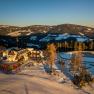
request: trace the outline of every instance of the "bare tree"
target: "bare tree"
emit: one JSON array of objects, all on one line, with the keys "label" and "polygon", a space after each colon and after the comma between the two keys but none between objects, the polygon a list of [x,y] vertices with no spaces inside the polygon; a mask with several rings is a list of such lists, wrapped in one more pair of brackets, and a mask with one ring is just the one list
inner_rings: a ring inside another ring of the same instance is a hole
[{"label": "bare tree", "polygon": [[71,67],[74,79],[73,80],[74,84],[75,84],[81,87],[84,85],[86,84],[84,83],[90,83],[88,82],[92,81],[91,75],[90,74],[86,69],[82,62],[83,60],[82,52],[81,52],[83,49],[82,44],[81,46],[81,42],[78,47],[78,51],[76,51],[76,53],[72,55],[71,62]]},{"label": "bare tree", "polygon": [[48,55],[49,59],[48,57],[49,60],[48,60],[51,71],[52,73],[53,69],[53,64],[55,63],[56,55],[56,48],[54,44],[48,44],[47,46],[47,50],[49,57]]},{"label": "bare tree", "polygon": [[79,72],[82,65],[82,56],[81,52],[76,52],[78,53],[73,54],[71,58],[71,68],[73,72],[74,73],[72,74],[77,73]]}]

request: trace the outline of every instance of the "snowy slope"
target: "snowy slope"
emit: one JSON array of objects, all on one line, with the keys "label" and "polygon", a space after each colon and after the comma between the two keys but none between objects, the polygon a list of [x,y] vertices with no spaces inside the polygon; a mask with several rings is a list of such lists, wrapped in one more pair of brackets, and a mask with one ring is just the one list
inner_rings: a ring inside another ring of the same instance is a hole
[{"label": "snowy slope", "polygon": [[[54,80],[59,78],[49,75],[42,70],[44,69],[39,69],[37,68],[36,70],[36,67],[32,67],[32,69],[28,69],[28,71],[26,68],[24,72],[20,72],[19,74],[15,75],[8,75],[0,73],[0,94],[63,94],[61,93],[66,94],[86,94],[87,91],[83,91],[79,89],[73,88],[75,87],[71,86],[73,85],[66,82],[67,83],[62,83],[55,81],[57,80]],[[93,94],[94,92],[92,91],[89,92],[93,92],[90,94]],[[59,81],[61,80],[63,79],[59,79]]]}]

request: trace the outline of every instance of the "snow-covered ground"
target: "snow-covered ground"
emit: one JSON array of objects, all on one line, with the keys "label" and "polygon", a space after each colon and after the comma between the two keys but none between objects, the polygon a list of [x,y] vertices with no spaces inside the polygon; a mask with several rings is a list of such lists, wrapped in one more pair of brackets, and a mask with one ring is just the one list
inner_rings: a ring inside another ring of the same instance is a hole
[{"label": "snow-covered ground", "polygon": [[[20,74],[14,75],[8,75],[0,73],[0,94],[62,94],[63,91],[63,94],[70,94],[68,93],[77,94],[81,94],[81,92],[79,91],[78,91],[72,87],[70,86],[72,85],[65,84],[61,84],[56,82],[54,77],[52,77],[43,71],[41,70],[43,69],[34,68],[34,66],[32,70],[26,70],[26,69],[19,73]],[[83,92],[82,94],[85,94]]]},{"label": "snow-covered ground", "polygon": [[84,63],[84,64],[91,74],[94,76],[94,57],[84,57],[84,61],[87,61],[85,62]]},{"label": "snow-covered ground", "polygon": [[0,94],[63,94],[61,93],[66,94],[71,94],[69,93],[74,94],[81,94],[80,91],[78,91],[73,88],[72,87],[65,84],[60,84],[52,80],[47,79],[49,78],[44,77],[40,77],[36,76],[38,77],[33,76],[23,75],[9,75],[9,76],[4,74],[0,74]]},{"label": "snow-covered ground", "polygon": [[[83,63],[92,75],[94,75],[94,57],[92,56],[93,57],[84,56],[83,59]],[[65,60],[70,60],[72,53],[73,52],[68,52],[66,53],[62,52],[58,54],[63,58],[63,60],[67,61]],[[85,54],[85,53],[84,52],[84,54]]]},{"label": "snow-covered ground", "polygon": [[37,38],[37,36],[32,36],[31,35],[30,40],[36,40]]},{"label": "snow-covered ground", "polygon": [[40,41],[48,42],[52,40],[56,40],[57,41],[58,40],[59,41],[63,39],[65,40],[66,39],[70,37],[77,39],[78,42],[82,42],[87,41],[90,39],[84,35],[79,34],[81,35],[71,35],[67,33],[63,33],[65,34],[61,34],[55,35],[56,34],[52,35],[54,34],[49,34],[45,37],[39,40]]},{"label": "snow-covered ground", "polygon": [[[71,80],[71,76],[68,69],[69,69],[67,65],[68,64],[63,65],[66,67],[62,70],[64,71],[61,71],[60,66],[61,65],[57,63],[53,66],[55,70],[56,70],[58,75],[51,75],[46,72],[47,65],[46,67],[45,64],[37,64],[32,66],[32,64],[28,63],[30,64],[26,64],[28,65],[22,67],[20,72],[19,72],[16,74],[6,74],[0,73],[0,94],[94,94],[94,84],[89,85],[82,88],[83,89],[78,88],[73,84]],[[94,66],[92,65],[94,60],[93,56],[91,57],[87,57],[85,56],[83,60],[88,62],[85,62],[86,67],[89,67],[90,65],[90,70],[93,74],[94,72]],[[66,53],[62,52],[57,55],[59,55],[64,58],[65,62],[66,63],[68,63],[70,58],[71,58],[72,52],[68,52]]]},{"label": "snow-covered ground", "polygon": [[[6,74],[0,73],[0,94],[94,94],[94,87],[92,84],[92,88],[89,86],[82,89],[80,89],[75,86],[71,83],[70,79],[67,78],[63,73],[64,72],[60,73],[60,76],[56,76],[47,74],[44,69],[43,65],[34,66],[26,65],[28,66],[24,66],[18,74]],[[56,67],[55,65],[54,67]]]},{"label": "snow-covered ground", "polygon": [[35,47],[40,48],[40,46],[36,44],[31,43],[27,43],[27,47]]}]

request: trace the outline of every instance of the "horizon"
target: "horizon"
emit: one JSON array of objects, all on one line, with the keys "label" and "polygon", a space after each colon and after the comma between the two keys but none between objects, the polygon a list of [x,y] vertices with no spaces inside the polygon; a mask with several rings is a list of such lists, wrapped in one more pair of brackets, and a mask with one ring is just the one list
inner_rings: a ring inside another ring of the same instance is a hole
[{"label": "horizon", "polygon": [[28,25],[24,25],[20,26],[22,25],[17,25],[5,24],[0,24],[0,26],[9,26],[22,27],[35,26],[55,26],[68,24],[70,25],[74,25],[83,26],[87,27],[94,28],[93,26],[84,25],[78,24],[65,23],[61,24],[63,23],[59,24],[55,24],[53,25],[45,24],[36,24]]},{"label": "horizon", "polygon": [[75,24],[84,26],[93,27],[94,27],[94,11],[93,13],[94,5],[94,0],[6,0],[1,0],[0,5],[0,24],[3,25],[19,26],[24,27],[22,26],[39,25],[56,25],[69,23],[70,24]]}]

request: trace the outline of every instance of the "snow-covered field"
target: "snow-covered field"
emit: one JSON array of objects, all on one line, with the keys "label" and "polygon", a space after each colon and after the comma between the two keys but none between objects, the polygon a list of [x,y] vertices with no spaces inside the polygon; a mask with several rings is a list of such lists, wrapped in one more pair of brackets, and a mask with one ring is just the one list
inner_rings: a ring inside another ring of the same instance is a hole
[{"label": "snow-covered field", "polygon": [[[92,75],[94,75],[94,56],[93,55],[91,56],[85,56],[87,55],[83,56],[83,63]],[[66,53],[62,52],[58,54],[63,58],[64,58],[65,61],[69,60],[71,58],[72,52],[68,52]],[[84,52],[84,54],[85,54],[85,53]]]},{"label": "snow-covered field", "polygon": [[[65,40],[68,39],[69,37],[75,38],[78,42],[84,42],[84,41],[88,41],[90,39],[83,34],[80,34],[80,35],[71,35],[67,33],[64,33],[64,34],[58,34],[57,36],[56,34],[48,34],[47,36],[39,40],[41,42],[41,41],[48,42],[52,40],[58,41],[57,40],[59,41],[64,39]],[[32,37],[33,38],[33,37]],[[32,40],[33,40],[33,39]]]}]

